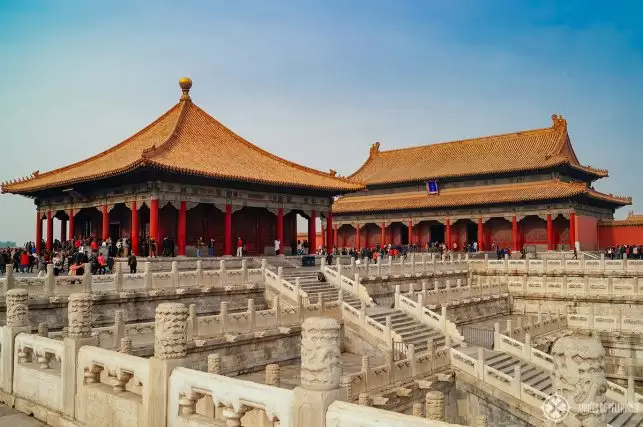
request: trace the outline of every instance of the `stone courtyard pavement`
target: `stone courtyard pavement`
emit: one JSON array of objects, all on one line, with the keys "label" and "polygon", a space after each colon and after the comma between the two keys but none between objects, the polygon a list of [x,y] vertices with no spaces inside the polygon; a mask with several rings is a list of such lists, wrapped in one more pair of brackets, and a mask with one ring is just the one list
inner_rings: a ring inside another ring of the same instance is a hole
[{"label": "stone courtyard pavement", "polygon": [[47,425],[40,422],[34,418],[26,415],[18,411],[14,410],[3,404],[0,404],[0,427],[46,427]]},{"label": "stone courtyard pavement", "polygon": [[[301,363],[289,365],[280,365],[280,387],[287,389],[293,389],[300,385],[300,379]],[[341,358],[343,369],[343,374],[348,375],[361,371],[362,356],[357,354],[349,353],[342,353]],[[264,384],[265,378],[265,370],[261,370],[253,373],[241,375],[236,378],[251,381]],[[371,366],[377,366],[385,361],[371,357],[370,362]],[[4,427],[1,423],[0,427]]]}]

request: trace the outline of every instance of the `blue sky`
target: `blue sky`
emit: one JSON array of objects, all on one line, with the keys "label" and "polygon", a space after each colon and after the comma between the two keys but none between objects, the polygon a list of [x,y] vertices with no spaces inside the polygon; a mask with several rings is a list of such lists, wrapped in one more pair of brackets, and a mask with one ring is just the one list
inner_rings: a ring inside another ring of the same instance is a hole
[{"label": "blue sky", "polygon": [[[642,210],[643,192],[638,178],[643,124],[643,4],[639,2],[545,1],[171,1],[0,1],[0,181],[26,175],[35,170],[46,171],[89,156],[123,140],[160,115],[179,99],[177,78],[186,74],[194,80],[191,96],[198,105],[251,142],[290,160],[327,171],[330,167],[346,175],[358,168],[368,155],[369,146],[377,140],[386,149],[549,126],[551,113],[564,114],[580,162],[610,170],[610,177],[596,183],[599,190],[634,197],[634,206],[617,212],[621,218],[628,209]],[[33,202],[28,199],[3,194],[0,198],[0,240],[33,240],[35,226]]]}]

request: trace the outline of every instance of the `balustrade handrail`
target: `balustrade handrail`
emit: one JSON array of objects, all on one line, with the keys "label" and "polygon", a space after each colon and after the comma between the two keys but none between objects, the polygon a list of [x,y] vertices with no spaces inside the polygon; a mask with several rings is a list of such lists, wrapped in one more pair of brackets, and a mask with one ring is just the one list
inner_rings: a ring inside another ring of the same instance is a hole
[{"label": "balustrade handrail", "polygon": [[196,391],[209,395],[215,405],[221,405],[233,409],[237,412],[241,412],[244,408],[255,408],[264,410],[268,419],[272,421],[278,419],[282,427],[291,427],[293,422],[292,413],[293,391],[262,384],[194,370],[182,367],[178,367],[173,370],[169,380],[168,425],[178,425],[179,409],[179,401],[182,395]]}]

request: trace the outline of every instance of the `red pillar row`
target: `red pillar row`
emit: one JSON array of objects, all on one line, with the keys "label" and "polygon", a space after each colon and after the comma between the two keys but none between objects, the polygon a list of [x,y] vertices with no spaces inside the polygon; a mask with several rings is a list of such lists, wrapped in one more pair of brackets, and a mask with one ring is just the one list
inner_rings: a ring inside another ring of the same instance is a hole
[{"label": "red pillar row", "polygon": [[226,204],[225,220],[224,227],[225,225],[224,236],[225,240],[224,245],[224,255],[231,256],[232,254],[232,207],[230,204]]},{"label": "red pillar row", "polygon": [[548,250],[551,250],[550,251],[554,249],[553,238],[553,227],[552,218],[551,214],[547,214],[547,238]]},{"label": "red pillar row", "polygon": [[360,225],[359,222],[356,226],[356,250],[359,251],[361,250],[360,243],[361,242],[360,235]]},{"label": "red pillar row", "polygon": [[107,240],[109,236],[109,216],[108,209],[107,205],[103,205],[102,208],[102,235],[101,237],[103,241]]},{"label": "red pillar row", "polygon": [[36,244],[36,251],[39,255],[40,254],[42,250],[41,244],[43,236],[42,235],[43,229],[41,212],[37,211],[36,237],[35,246]]},{"label": "red pillar row", "polygon": [[408,221],[408,243],[409,245],[413,244],[413,226],[412,221]]},{"label": "red pillar row", "polygon": [[46,246],[47,250],[51,250],[53,247],[53,221],[52,212],[48,210],[47,215],[47,235]]},{"label": "red pillar row", "polygon": [[69,213],[68,234],[69,238],[73,241],[75,241],[75,234],[74,236],[75,230],[75,214],[73,208],[70,208]]},{"label": "red pillar row", "polygon": [[178,231],[177,235],[178,253],[179,256],[186,256],[186,239],[187,217],[187,206],[186,201],[181,201],[180,204],[179,214],[178,221]]},{"label": "red pillar row", "polygon": [[130,233],[131,243],[131,249],[132,253],[136,255],[140,255],[139,252],[139,229],[138,210],[136,201],[132,201],[131,208],[131,229]]},{"label": "red pillar row", "polygon": [[569,225],[570,233],[569,231],[570,245],[570,250],[572,250],[575,248],[576,236],[576,228],[575,213],[571,211],[570,216]]},{"label": "red pillar row", "polygon": [[450,219],[446,219],[446,222],[445,239],[447,247],[449,250],[452,249],[451,238],[451,224]]},{"label": "red pillar row", "polygon": [[334,248],[333,231],[333,227],[332,210],[329,208],[327,219],[326,232],[327,232],[326,239],[326,247],[328,252],[329,252]]},{"label": "red pillar row", "polygon": [[518,232],[517,219],[515,215],[512,218],[512,251],[519,251]]},{"label": "red pillar row", "polygon": [[484,251],[483,236],[483,222],[482,217],[478,218],[477,230],[478,250],[480,251]]},{"label": "red pillar row", "polygon": [[159,204],[158,199],[152,199],[150,203],[150,237],[154,239],[157,244],[157,249],[158,251],[159,237],[159,229],[158,225],[159,221]]},{"label": "red pillar row", "polygon": [[281,208],[278,208],[277,223],[277,240],[279,240],[280,244],[280,252],[283,253],[284,241],[283,235],[284,237],[283,221],[284,217],[283,212],[283,208],[279,207]]},{"label": "red pillar row", "polygon": [[312,210],[308,225],[309,225],[308,232],[309,253],[312,254],[316,252],[316,211]]},{"label": "red pillar row", "polygon": [[335,244],[335,245],[339,247],[338,234],[338,226],[335,226],[334,231],[334,236],[333,241]]},{"label": "red pillar row", "polygon": [[381,246],[383,246],[387,245],[386,238],[386,226],[384,222],[381,225]]}]

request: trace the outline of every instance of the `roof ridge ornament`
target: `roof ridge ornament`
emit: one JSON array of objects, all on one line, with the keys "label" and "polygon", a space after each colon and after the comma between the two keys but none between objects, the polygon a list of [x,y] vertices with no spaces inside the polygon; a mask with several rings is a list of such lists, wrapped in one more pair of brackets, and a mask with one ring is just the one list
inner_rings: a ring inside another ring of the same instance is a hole
[{"label": "roof ridge ornament", "polygon": [[380,152],[379,147],[380,149],[380,142],[375,142],[370,148],[370,156],[373,156],[379,154]]},{"label": "roof ridge ornament", "polygon": [[552,122],[553,122],[552,126],[554,129],[565,128],[567,127],[567,122],[563,117],[562,115],[553,114],[552,117]]},{"label": "roof ridge ornament", "polygon": [[183,93],[181,97],[181,100],[190,100],[189,92],[192,86],[192,80],[188,77],[181,77],[179,80],[179,85]]}]

